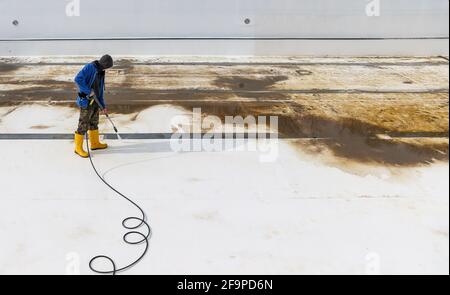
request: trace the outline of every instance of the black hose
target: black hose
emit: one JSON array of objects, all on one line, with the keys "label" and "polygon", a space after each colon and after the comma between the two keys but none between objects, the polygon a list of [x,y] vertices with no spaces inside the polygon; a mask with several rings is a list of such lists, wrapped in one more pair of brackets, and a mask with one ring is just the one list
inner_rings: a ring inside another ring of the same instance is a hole
[{"label": "black hose", "polygon": [[[136,245],[140,244],[145,243],[145,250],[138,259],[131,263],[123,267],[118,268],[116,264],[113,259],[106,255],[99,255],[92,258],[89,263],[89,268],[94,272],[100,274],[110,274],[115,275],[119,272],[124,271],[134,266],[144,258],[148,251],[149,245],[149,239],[151,235],[151,229],[149,225],[146,220],[147,218],[145,213],[143,209],[137,204],[132,200],[123,194],[113,187],[101,176],[97,170],[95,165],[92,159],[91,151],[89,147],[89,140],[87,135],[86,138],[87,150],[91,165],[95,173],[102,182],[121,197],[130,203],[137,208],[140,212],[142,217],[138,217],[132,216],[125,218],[122,222],[122,226],[129,231],[123,235],[123,241],[128,244],[132,245]],[[108,271],[101,271],[94,268],[93,263],[99,259],[105,259],[109,261],[112,266],[112,270]],[[147,233],[146,235],[136,230],[144,225],[147,229]],[[129,240],[131,235],[137,236],[140,238],[136,241]],[[129,226],[129,222],[139,222],[139,224],[134,226],[130,225]]]}]

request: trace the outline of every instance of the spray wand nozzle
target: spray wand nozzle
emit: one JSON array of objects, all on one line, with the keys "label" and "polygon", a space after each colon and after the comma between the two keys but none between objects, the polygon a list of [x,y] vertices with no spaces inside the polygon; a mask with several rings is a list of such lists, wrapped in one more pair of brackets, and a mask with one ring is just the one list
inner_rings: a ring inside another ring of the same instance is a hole
[{"label": "spray wand nozzle", "polygon": [[102,112],[103,112],[111,124],[119,140],[120,139],[121,141],[121,138],[119,134],[118,130],[113,122],[109,116],[108,113],[104,112],[105,108],[100,104],[96,96],[94,96],[94,99],[97,104]]}]

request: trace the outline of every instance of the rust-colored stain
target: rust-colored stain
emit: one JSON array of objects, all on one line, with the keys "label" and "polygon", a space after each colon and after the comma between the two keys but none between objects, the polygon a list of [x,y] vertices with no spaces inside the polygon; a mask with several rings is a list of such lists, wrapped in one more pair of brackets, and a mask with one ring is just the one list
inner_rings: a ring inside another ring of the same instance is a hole
[{"label": "rust-colored stain", "polygon": [[[416,126],[416,132],[387,129],[374,124],[367,123],[355,118],[344,118],[334,119],[312,114],[307,109],[303,109],[301,105],[279,104],[279,105],[255,103],[223,103],[179,103],[175,104],[190,110],[195,107],[201,107],[204,115],[214,115],[224,119],[227,116],[279,116],[279,130],[280,136],[290,138],[306,138],[308,141],[294,141],[293,145],[304,152],[311,154],[316,154],[326,149],[330,151],[337,157],[359,162],[397,166],[410,166],[422,164],[428,164],[434,161],[448,161],[448,123],[445,128],[435,132],[428,132],[427,136],[440,140],[431,140],[427,138],[422,138],[420,125]],[[395,134],[396,138],[388,139],[378,135],[388,135]],[[360,113],[360,117],[364,117],[364,113]]]},{"label": "rust-colored stain", "polygon": [[33,125],[35,126],[31,126],[30,129],[42,130],[51,128],[53,126],[41,125]]},{"label": "rust-colored stain", "polygon": [[[319,139],[306,142],[304,141],[295,142],[295,146],[308,153],[314,154],[324,149],[328,149],[337,157],[359,162],[398,166],[411,166],[421,164],[428,164],[434,161],[448,161],[448,140],[431,141],[418,138],[409,139],[399,138],[388,139],[376,136],[378,131],[380,135],[388,133],[391,131],[370,124],[364,123],[358,120],[346,118],[338,121],[317,117],[308,116],[297,119],[298,129]],[[442,136],[440,132],[436,136]]]}]

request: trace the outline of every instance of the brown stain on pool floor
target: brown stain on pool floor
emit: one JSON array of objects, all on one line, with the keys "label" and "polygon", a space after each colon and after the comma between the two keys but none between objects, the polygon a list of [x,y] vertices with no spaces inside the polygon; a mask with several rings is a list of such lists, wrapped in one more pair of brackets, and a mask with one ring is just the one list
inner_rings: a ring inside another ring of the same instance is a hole
[{"label": "brown stain on pool floor", "polygon": [[[357,118],[351,118],[335,116],[330,118],[324,114],[318,115],[317,109],[296,103],[236,102],[223,100],[223,101],[188,102],[184,101],[171,102],[170,105],[183,108],[189,112],[196,108],[201,108],[203,116],[213,115],[219,117],[224,124],[226,116],[255,116],[278,116],[278,129],[280,137],[288,139],[291,144],[300,151],[312,155],[318,155],[324,152],[331,152],[334,157],[348,161],[389,166],[406,166],[427,165],[435,161],[448,161],[448,120],[445,124],[446,117],[434,118],[434,129],[430,127],[429,121],[426,117],[409,114],[416,121],[407,121],[402,124],[396,124],[397,128],[385,128],[385,121],[395,121],[396,113],[387,108],[384,116],[379,115],[379,124],[365,122],[366,113],[360,113]],[[136,119],[137,113],[152,106],[168,104],[158,102],[149,104],[137,105],[113,105],[110,109],[118,113],[130,113],[135,114],[131,119]],[[373,112],[368,104],[366,108],[367,113]]]},{"label": "brown stain on pool floor", "polygon": [[[117,82],[106,89],[106,97],[110,111],[122,114],[133,114],[130,120],[136,120],[139,112],[156,105],[173,105],[191,112],[193,108],[201,108],[204,115],[216,115],[224,121],[226,116],[277,116],[279,120],[279,131],[280,137],[288,138],[290,143],[303,154],[318,156],[322,154],[332,154],[335,159],[342,159],[343,166],[350,162],[391,166],[404,166],[427,165],[435,161],[448,161],[448,136],[449,128],[448,93],[440,92],[382,94],[372,93],[347,93],[325,94],[319,89],[309,94],[296,94],[280,91],[280,86],[290,85],[292,91],[296,89],[291,76],[313,76],[317,73],[311,65],[307,70],[290,65],[274,67],[261,67],[256,70],[250,65],[237,68],[229,67],[229,71],[221,77],[216,74],[218,68],[206,66],[200,74],[209,77],[213,76],[212,83],[205,88],[175,83],[183,80],[184,71],[178,72],[177,67],[160,67],[155,73],[167,75],[167,80],[161,89],[134,89],[133,73],[138,73],[133,60],[118,60],[111,76],[123,76]],[[26,103],[41,102],[58,105],[75,107],[76,88],[70,77],[65,81],[52,80],[53,72],[37,77],[30,77],[24,82],[11,74],[21,65],[7,64],[0,64],[0,76],[0,84],[16,86],[11,90],[0,90],[0,106],[15,106]],[[316,85],[308,85],[312,89],[317,89]],[[386,90],[391,82],[386,80]],[[16,87],[21,85],[25,85],[20,90]],[[378,67],[373,67],[373,71],[377,71]],[[441,85],[442,89],[449,85]]]},{"label": "brown stain on pool floor", "polygon": [[438,132],[421,132],[420,126],[417,124],[417,132],[405,132],[388,129],[353,118],[344,118],[336,119],[312,114],[307,109],[303,109],[301,105],[279,104],[279,105],[255,103],[205,103],[201,104],[195,103],[182,103],[177,105],[189,110],[195,107],[201,107],[203,114],[217,116],[224,121],[225,116],[278,116],[278,129],[281,137],[293,139],[307,139],[298,141],[294,140],[292,144],[301,151],[312,155],[317,154],[325,150],[331,151],[334,156],[339,158],[362,163],[395,166],[411,166],[429,164],[435,161],[448,161],[448,127]]},{"label": "brown stain on pool floor", "polygon": [[[388,166],[408,166],[427,165],[437,161],[448,161],[448,124],[438,124],[436,131],[422,130],[420,120],[416,122],[408,121],[406,126],[394,129],[384,128],[382,123],[385,118],[380,115],[380,125],[364,122],[365,113],[360,113],[359,118],[335,117],[331,118],[324,115],[318,115],[317,110],[297,103],[279,103],[237,102],[224,100],[224,101],[188,102],[184,101],[172,102],[169,105],[185,108],[184,109],[191,112],[195,108],[201,108],[203,116],[213,115],[218,117],[225,123],[225,116],[277,116],[279,134],[281,138],[289,139],[290,144],[301,152],[313,156],[330,153],[335,157],[344,161],[340,161],[338,165],[346,165],[346,161],[369,164]],[[133,114],[131,121],[136,120],[138,113],[150,107],[160,105],[168,105],[160,102],[142,104],[113,104],[108,107],[112,113]],[[372,112],[368,106],[366,112]],[[410,124],[416,127],[411,129]]]},{"label": "brown stain on pool floor", "polygon": [[0,63],[0,73],[10,73],[15,71],[21,68],[22,68],[22,66],[17,64],[7,63]]},{"label": "brown stain on pool floor", "polygon": [[256,79],[258,78],[248,78],[241,76],[233,76],[229,77],[217,77],[213,84],[221,89],[238,90],[259,91],[268,90],[272,89],[270,88],[277,83],[288,80],[290,78],[287,76],[266,76],[262,78]]},{"label": "brown stain on pool floor", "polygon": [[30,129],[41,130],[48,129],[54,126],[40,125],[34,125],[30,127]]}]

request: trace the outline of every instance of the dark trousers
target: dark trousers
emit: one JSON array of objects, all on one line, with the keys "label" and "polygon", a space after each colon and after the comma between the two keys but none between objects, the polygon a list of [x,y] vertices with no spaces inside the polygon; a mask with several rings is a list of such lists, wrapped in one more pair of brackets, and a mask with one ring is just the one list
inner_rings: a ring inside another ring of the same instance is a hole
[{"label": "dark trousers", "polygon": [[98,129],[99,119],[99,112],[100,110],[97,104],[95,102],[91,104],[85,109],[81,108],[80,109],[80,114],[78,128],[76,132],[77,133],[81,135],[85,135],[88,130],[96,130]]}]

